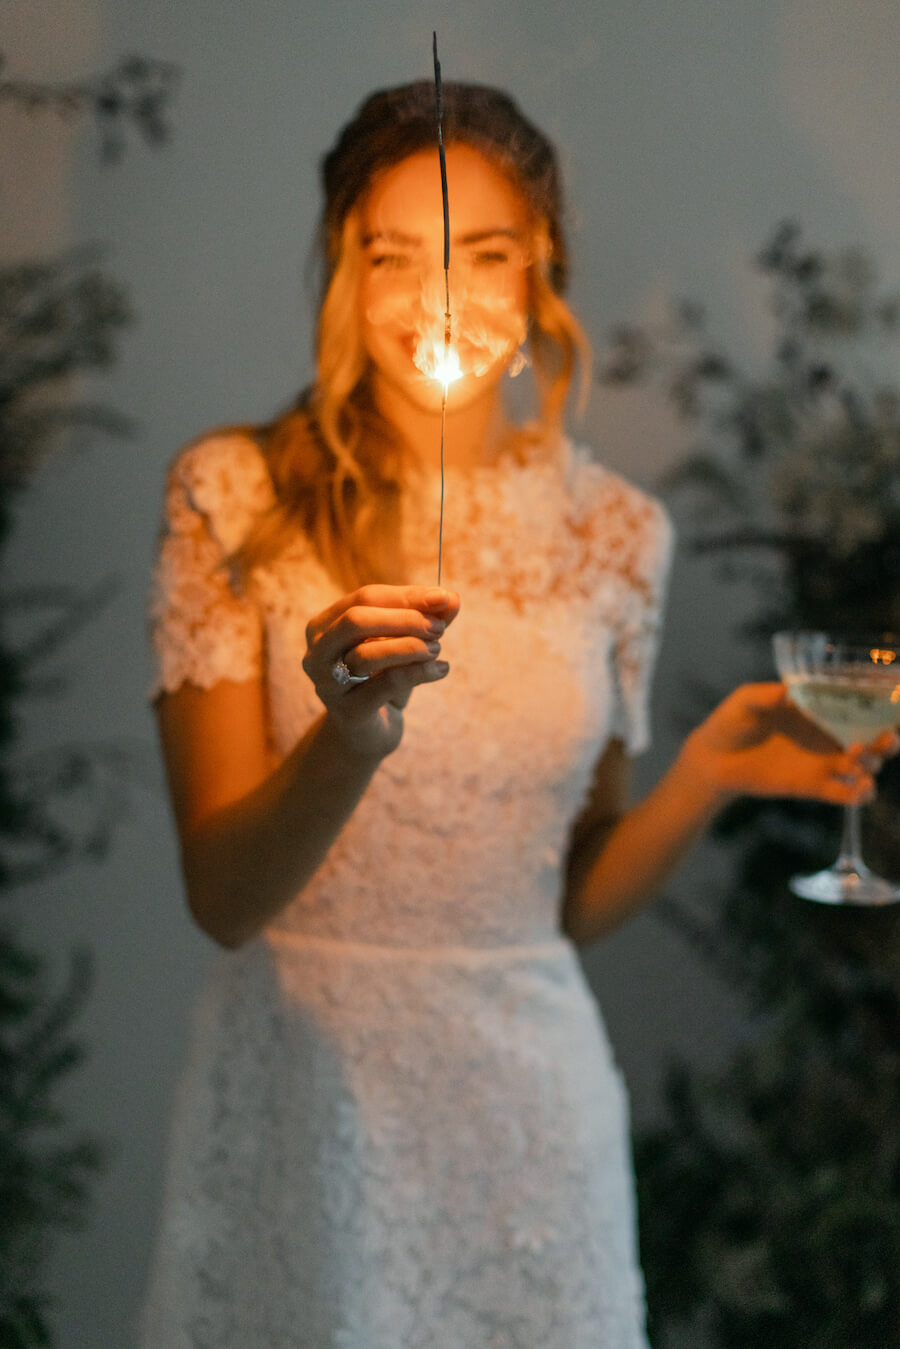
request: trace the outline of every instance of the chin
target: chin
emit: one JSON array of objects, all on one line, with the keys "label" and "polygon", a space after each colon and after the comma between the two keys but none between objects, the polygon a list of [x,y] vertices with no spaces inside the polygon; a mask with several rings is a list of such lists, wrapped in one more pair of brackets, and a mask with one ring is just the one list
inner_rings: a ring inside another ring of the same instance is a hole
[{"label": "chin", "polygon": [[[451,384],[448,388],[446,398],[446,410],[448,416],[467,410],[495,393],[499,381],[488,373],[484,376],[466,375]],[[443,387],[434,381],[426,380],[427,387],[419,389],[420,407],[440,413],[444,396]]]},{"label": "chin", "polygon": [[[449,386],[447,396],[447,413],[464,410],[481,400],[494,394],[497,388],[501,371],[496,374],[490,371],[483,376],[465,375],[459,380]],[[439,389],[440,396],[444,392]]]},{"label": "chin", "polygon": [[[444,389],[439,381],[423,375],[414,367],[412,373],[407,372],[393,377],[382,371],[382,376],[388,384],[410,404],[420,411],[437,415],[441,413],[444,397]],[[464,375],[449,385],[446,396],[446,409],[448,415],[467,409],[482,399],[493,394],[499,382],[499,376],[490,371],[483,376]]]}]

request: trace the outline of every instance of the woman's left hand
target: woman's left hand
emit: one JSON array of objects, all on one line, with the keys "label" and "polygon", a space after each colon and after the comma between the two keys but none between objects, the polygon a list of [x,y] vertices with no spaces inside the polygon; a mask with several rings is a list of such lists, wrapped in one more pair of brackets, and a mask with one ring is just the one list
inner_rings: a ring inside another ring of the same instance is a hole
[{"label": "woman's left hand", "polygon": [[738,795],[801,797],[843,805],[866,803],[874,794],[874,777],[885,758],[900,751],[900,736],[890,730],[866,746],[858,745],[846,750],[808,718],[790,700],[782,683],[743,684],[724,700],[688,738],[682,751],[698,781],[703,782],[724,801]]}]

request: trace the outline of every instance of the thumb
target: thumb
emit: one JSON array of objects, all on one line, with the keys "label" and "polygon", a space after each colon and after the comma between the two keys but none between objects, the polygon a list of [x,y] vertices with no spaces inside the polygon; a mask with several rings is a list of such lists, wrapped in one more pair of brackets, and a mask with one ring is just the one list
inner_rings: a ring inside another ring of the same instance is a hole
[{"label": "thumb", "polygon": [[736,691],[742,695],[747,706],[757,708],[761,710],[771,710],[789,701],[788,691],[784,684],[778,681],[761,682],[744,684]]}]

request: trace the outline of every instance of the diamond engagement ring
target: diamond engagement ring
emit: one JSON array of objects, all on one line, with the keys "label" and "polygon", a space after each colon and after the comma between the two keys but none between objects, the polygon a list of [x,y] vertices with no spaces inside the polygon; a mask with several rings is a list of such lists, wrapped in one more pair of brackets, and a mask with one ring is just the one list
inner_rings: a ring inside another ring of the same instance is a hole
[{"label": "diamond engagement ring", "polygon": [[370,675],[352,675],[344,659],[339,659],[333,664],[331,673],[335,681],[341,688],[346,689],[368,681]]}]

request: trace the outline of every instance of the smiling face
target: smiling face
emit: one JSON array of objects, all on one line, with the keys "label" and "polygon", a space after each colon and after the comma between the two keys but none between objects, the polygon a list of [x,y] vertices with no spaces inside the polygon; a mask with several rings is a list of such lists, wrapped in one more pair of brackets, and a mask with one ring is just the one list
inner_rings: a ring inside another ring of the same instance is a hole
[{"label": "smiling face", "polygon": [[[437,149],[412,155],[376,178],[361,209],[362,267],[359,296],[361,333],[366,352],[372,364],[375,393],[384,384],[423,411],[439,410],[445,388],[432,372],[435,358],[443,356],[446,300],[443,264],[443,210]],[[517,346],[526,336],[528,313],[528,268],[532,260],[534,225],[526,202],[512,183],[479,152],[464,144],[450,144],[446,151],[450,212],[450,303],[452,344],[463,373],[448,389],[448,406],[458,409],[496,394],[499,380]]]}]

